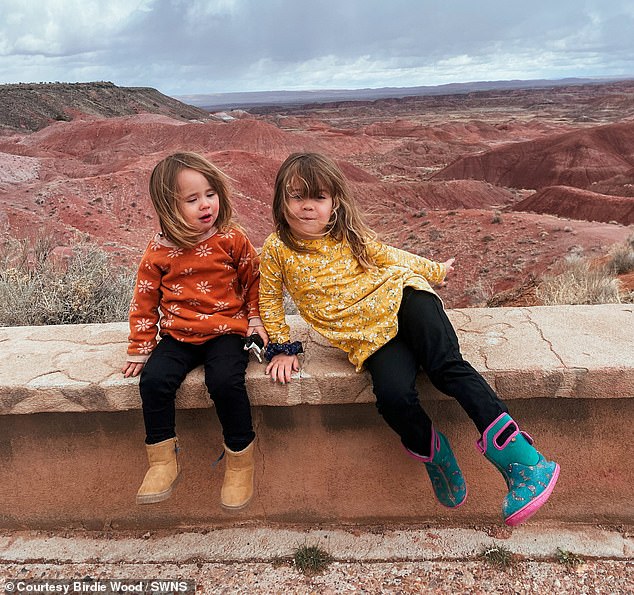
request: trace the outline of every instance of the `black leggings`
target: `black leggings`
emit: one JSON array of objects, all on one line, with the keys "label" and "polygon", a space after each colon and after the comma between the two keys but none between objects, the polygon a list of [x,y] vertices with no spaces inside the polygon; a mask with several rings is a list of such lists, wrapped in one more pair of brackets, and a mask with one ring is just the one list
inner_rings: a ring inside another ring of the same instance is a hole
[{"label": "black leggings", "polygon": [[461,355],[457,336],[437,296],[429,292],[405,288],[398,315],[399,330],[396,336],[366,360],[365,365],[371,374],[378,410],[392,429],[396,431],[405,447],[418,454],[428,456],[430,452],[432,422],[421,406],[416,388],[416,376],[421,367],[434,386],[443,393],[456,399],[472,420],[481,434],[501,413],[509,412],[507,408],[483,378]]},{"label": "black leggings", "polygon": [[255,436],[252,426],[251,409],[245,385],[245,375],[249,353],[243,350],[244,343],[241,335],[229,334],[212,339],[201,345],[194,345],[178,341],[168,336],[161,339],[143,368],[140,379],[140,389],[146,433],[146,444],[154,444],[175,436],[175,394],[189,371],[202,364],[205,371],[205,383],[213,401],[223,432],[224,442],[230,450],[240,451],[250,444]]}]

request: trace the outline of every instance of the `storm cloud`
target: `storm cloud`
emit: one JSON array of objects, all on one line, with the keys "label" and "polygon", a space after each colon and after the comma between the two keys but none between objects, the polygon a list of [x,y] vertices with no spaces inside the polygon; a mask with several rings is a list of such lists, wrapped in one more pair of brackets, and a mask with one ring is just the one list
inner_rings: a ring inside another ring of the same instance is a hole
[{"label": "storm cloud", "polygon": [[430,85],[481,80],[525,79],[597,76],[634,77],[634,4],[629,0],[538,0],[520,3],[496,0],[316,0],[107,0],[3,0],[0,6],[0,82],[83,81],[106,80],[125,86],[151,86],[169,95],[242,91],[330,89]]}]

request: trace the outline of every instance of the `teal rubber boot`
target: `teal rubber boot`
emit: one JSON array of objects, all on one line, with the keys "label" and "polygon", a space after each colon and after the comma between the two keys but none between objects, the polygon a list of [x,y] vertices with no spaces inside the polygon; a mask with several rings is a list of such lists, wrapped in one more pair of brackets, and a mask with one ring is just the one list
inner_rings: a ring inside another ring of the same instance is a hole
[{"label": "teal rubber boot", "polygon": [[462,473],[446,437],[432,427],[432,434],[430,455],[426,457],[406,449],[411,456],[424,463],[437,499],[443,506],[450,508],[457,508],[465,502],[467,497],[467,487]]},{"label": "teal rubber boot", "polygon": [[482,436],[476,443],[477,448],[502,474],[509,490],[503,502],[502,509],[505,524],[512,526],[518,525],[534,515],[548,499],[557,481],[560,469],[558,464],[547,460],[533,446],[533,440],[527,433],[519,431],[518,424],[505,412],[497,418],[485,431]]}]

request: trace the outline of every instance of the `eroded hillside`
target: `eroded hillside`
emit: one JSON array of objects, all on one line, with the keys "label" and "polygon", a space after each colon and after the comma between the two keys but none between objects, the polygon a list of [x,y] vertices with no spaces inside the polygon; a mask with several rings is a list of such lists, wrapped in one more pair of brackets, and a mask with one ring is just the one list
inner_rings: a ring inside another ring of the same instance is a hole
[{"label": "eroded hillside", "polygon": [[634,178],[631,140],[634,123],[634,82],[549,89],[519,90],[310,106],[251,114],[241,111],[222,117],[186,117],[188,106],[174,107],[175,113],[150,113],[138,103],[132,115],[97,114],[67,97],[62,111],[69,118],[56,120],[34,132],[14,130],[0,137],[0,222],[14,235],[31,235],[40,229],[56,236],[60,245],[70,245],[76,232],[85,232],[124,262],[135,263],[157,224],[147,194],[147,183],[153,164],[173,150],[199,151],[223,169],[232,179],[236,215],[258,246],[271,231],[270,208],[274,176],[282,160],[292,151],[323,151],[339,161],[373,225],[388,243],[440,260],[457,256],[456,273],[441,295],[450,307],[478,304],[491,295],[526,283],[571,251],[599,255],[633,233],[630,208]]}]

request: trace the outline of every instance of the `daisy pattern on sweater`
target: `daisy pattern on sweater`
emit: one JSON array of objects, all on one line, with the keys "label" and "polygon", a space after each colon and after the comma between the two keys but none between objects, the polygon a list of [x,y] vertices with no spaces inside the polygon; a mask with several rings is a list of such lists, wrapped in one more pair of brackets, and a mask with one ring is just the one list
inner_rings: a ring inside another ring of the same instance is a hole
[{"label": "daisy pattern on sweater", "polygon": [[430,284],[438,284],[444,280],[446,273],[445,265],[375,241],[368,247],[377,263],[376,269],[365,271],[359,264],[347,243],[338,241],[329,236],[314,240],[297,240],[311,252],[296,252],[287,247],[275,232],[267,238],[261,251],[260,312],[271,342],[284,343],[291,340],[289,327],[285,321],[283,302],[283,287],[287,289],[302,318],[333,345],[345,351],[358,372],[366,359],[396,335],[398,328],[397,316],[402,298],[403,289],[407,286],[434,293]]},{"label": "daisy pattern on sweater", "polygon": [[178,248],[159,234],[150,241],[139,265],[134,293],[130,308],[130,331],[127,361],[145,362],[157,343],[157,336],[169,335],[178,340],[198,344],[223,334],[232,333],[245,335],[249,319],[258,317],[259,256],[244,233],[231,227],[227,232],[214,232],[190,249]]}]

